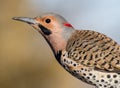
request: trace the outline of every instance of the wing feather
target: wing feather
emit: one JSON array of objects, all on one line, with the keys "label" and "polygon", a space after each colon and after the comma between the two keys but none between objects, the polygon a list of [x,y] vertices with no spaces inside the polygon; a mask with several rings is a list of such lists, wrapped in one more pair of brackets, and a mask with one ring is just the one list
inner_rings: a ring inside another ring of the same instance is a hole
[{"label": "wing feather", "polygon": [[104,71],[116,72],[120,72],[120,46],[113,40],[105,35],[94,31],[86,30],[76,30],[76,31],[71,37],[68,41],[66,49],[68,53],[68,57],[81,64],[88,67],[92,67],[97,70]]}]

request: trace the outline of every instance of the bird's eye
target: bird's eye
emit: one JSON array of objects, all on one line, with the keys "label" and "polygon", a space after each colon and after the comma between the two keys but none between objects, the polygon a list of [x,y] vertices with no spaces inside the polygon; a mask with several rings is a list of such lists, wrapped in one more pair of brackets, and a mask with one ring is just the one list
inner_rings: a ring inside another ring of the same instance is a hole
[{"label": "bird's eye", "polygon": [[45,21],[46,23],[50,23],[51,21],[51,19],[46,19]]}]

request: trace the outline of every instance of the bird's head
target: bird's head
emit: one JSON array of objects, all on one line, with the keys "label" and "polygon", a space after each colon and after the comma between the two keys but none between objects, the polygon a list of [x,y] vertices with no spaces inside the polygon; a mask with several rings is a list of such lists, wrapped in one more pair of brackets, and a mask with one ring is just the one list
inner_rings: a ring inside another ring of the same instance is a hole
[{"label": "bird's head", "polygon": [[56,53],[60,50],[61,50],[65,49],[67,42],[71,35],[74,31],[74,29],[71,24],[66,21],[63,17],[57,14],[53,13],[46,13],[48,14],[44,14],[40,16],[34,18],[24,17],[15,17],[12,19],[28,23],[29,24],[35,28],[38,32],[42,34],[42,35],[47,41],[53,50],[55,54]]}]

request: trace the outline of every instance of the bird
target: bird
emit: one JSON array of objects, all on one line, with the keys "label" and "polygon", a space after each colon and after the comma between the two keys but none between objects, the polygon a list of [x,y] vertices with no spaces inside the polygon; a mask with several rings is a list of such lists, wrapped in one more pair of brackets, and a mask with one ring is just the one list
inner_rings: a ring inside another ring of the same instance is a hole
[{"label": "bird", "polygon": [[50,12],[51,13],[45,13],[39,16],[33,17],[35,18],[27,17],[15,17],[12,19],[19,21],[21,21],[27,23],[33,27],[34,29],[35,30],[42,35],[50,47],[56,59],[61,66],[72,75],[82,81],[88,84],[92,85],[96,88],[120,88],[120,45],[115,41],[111,38],[104,34],[91,30],[85,30],[81,29],[81,30],[76,29],[62,16],[58,14]]}]

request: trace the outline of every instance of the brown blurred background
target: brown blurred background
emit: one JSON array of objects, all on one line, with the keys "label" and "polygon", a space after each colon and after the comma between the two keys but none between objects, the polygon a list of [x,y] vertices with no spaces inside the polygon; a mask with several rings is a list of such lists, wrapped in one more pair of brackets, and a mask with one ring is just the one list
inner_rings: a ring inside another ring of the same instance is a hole
[{"label": "brown blurred background", "polygon": [[[83,83],[82,83],[77,79],[73,77],[69,74],[58,64],[53,55],[49,47],[45,41],[40,34],[33,30],[32,31],[33,28],[26,24],[12,20],[11,18],[17,16],[31,16],[31,17],[39,15],[37,11],[35,15],[35,11],[31,9],[33,8],[26,2],[29,2],[29,0],[28,1],[22,0],[1,0],[0,3],[0,51],[0,88],[74,88],[80,88]],[[42,10],[40,10],[39,13],[42,13]]]},{"label": "brown blurred background", "polygon": [[[113,14],[114,9],[108,12],[108,7],[104,8],[105,9],[100,9],[102,5],[108,6],[112,8],[109,0],[108,0],[107,5],[105,4],[104,0],[100,0],[104,2],[97,2],[94,0],[88,1],[90,0],[86,0],[87,2],[80,0],[78,2],[74,3],[75,2],[71,0],[67,0],[65,1],[69,1],[69,4],[63,2],[66,0],[35,0],[1,0],[0,3],[0,56],[0,88],[94,88],[90,86],[86,84],[85,84],[72,76],[63,69],[58,63],[55,59],[48,45],[45,41],[40,34],[33,30],[33,28],[26,24],[12,20],[11,18],[17,16],[24,16],[33,17],[45,12],[56,12],[62,15],[68,19],[74,26],[80,28],[91,29],[99,31],[108,35],[112,37],[119,42],[120,40],[120,30],[118,30],[120,26],[115,24],[119,24],[120,20],[120,12],[116,11],[116,13],[114,11],[114,13],[119,15],[116,21],[115,19],[116,15],[113,16],[111,21],[110,18],[112,17],[108,15],[106,14]],[[104,13],[106,12],[101,13],[101,12],[106,10],[107,11],[105,15]],[[77,10],[77,6],[81,7]],[[97,5],[96,9],[97,10],[93,9]],[[105,17],[107,20],[101,18]],[[118,2],[116,2],[115,6],[116,6]],[[119,7],[115,7],[119,9],[120,9]],[[89,13],[90,15],[87,14]]]}]

